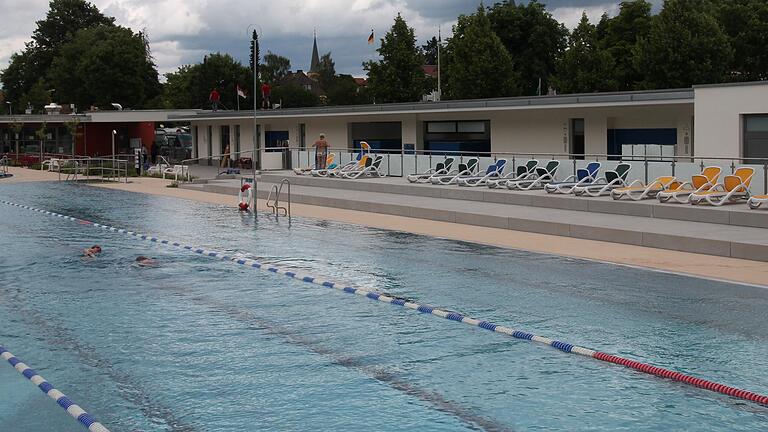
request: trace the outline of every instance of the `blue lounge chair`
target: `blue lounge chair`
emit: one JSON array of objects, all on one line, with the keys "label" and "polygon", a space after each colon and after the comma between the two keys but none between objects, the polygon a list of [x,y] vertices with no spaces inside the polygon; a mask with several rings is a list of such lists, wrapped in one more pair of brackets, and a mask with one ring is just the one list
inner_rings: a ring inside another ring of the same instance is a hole
[{"label": "blue lounge chair", "polygon": [[610,195],[612,190],[619,188],[626,187],[628,174],[631,168],[631,165],[627,163],[619,163],[614,170],[607,170],[605,173],[605,177],[598,179],[595,183],[575,187],[573,191],[574,195],[581,196],[590,196],[595,197],[607,195]]},{"label": "blue lounge chair", "polygon": [[569,194],[576,187],[594,183],[597,179],[599,171],[601,166],[600,162],[590,162],[586,168],[577,169],[576,174],[570,176],[561,182],[553,182],[545,185],[546,192],[551,193]]},{"label": "blue lounge chair", "polygon": [[501,177],[508,161],[502,157],[488,167],[484,176],[478,176],[466,177],[458,179],[458,185],[461,186],[477,187],[486,185],[489,179],[493,179]]}]

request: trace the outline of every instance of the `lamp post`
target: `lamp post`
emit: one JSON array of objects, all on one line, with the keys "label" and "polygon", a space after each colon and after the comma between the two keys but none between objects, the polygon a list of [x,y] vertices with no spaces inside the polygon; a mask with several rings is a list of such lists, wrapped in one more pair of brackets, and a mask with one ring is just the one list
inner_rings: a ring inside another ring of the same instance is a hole
[{"label": "lamp post", "polygon": [[6,101],[6,103],[8,106],[9,112],[9,116],[12,116],[12,102],[10,101]]},{"label": "lamp post", "polygon": [[112,137],[112,172],[114,175],[115,163],[115,136],[118,132],[116,130],[112,130],[111,139]]}]

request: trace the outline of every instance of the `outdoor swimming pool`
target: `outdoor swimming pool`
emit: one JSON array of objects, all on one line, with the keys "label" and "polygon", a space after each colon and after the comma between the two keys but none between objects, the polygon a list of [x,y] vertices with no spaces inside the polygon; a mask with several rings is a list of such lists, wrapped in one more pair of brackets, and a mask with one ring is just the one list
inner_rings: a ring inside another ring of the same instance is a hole
[{"label": "outdoor swimming pool", "polygon": [[[756,430],[766,427],[768,408],[553,349],[253,269],[6,205],[0,207],[0,342],[114,431],[347,430]],[[630,268],[307,219],[279,220],[241,215],[227,207],[64,184],[3,185],[1,199],[230,253],[242,253],[270,262],[450,309],[461,313],[765,394],[768,390],[766,290]],[[16,431],[78,431],[84,428],[7,364],[0,364],[0,426]],[[151,255],[163,262],[160,268],[137,268],[131,264],[137,255]],[[80,251],[94,243],[106,250],[96,261],[82,261]]]}]

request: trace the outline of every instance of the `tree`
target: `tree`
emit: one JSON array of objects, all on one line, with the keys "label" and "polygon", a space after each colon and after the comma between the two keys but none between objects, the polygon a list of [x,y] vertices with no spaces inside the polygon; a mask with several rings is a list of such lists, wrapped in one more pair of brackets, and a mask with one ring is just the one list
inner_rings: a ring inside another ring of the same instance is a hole
[{"label": "tree", "polygon": [[768,38],[768,2],[761,0],[730,0],[717,2],[716,16],[722,28],[729,39],[734,54],[732,66],[730,70],[732,80],[743,81],[764,80],[768,79]]},{"label": "tree", "polygon": [[350,105],[372,103],[368,94],[364,89],[359,87],[351,75],[337,75],[334,79],[331,85],[326,91],[329,105]]},{"label": "tree", "polygon": [[52,0],[49,4],[49,9],[44,20],[37,21],[37,26],[32,35],[32,41],[28,42],[22,52],[13,54],[9,65],[0,75],[0,79],[5,87],[8,99],[15,103],[15,108],[20,111],[24,108],[21,101],[34,98],[25,95],[43,78],[43,87],[50,88],[46,76],[61,47],[72,41],[79,30],[100,26],[114,26],[114,18],[105,16],[92,4],[83,0]]},{"label": "tree", "polygon": [[288,58],[275,54],[268,50],[267,53],[264,57],[264,61],[261,67],[261,78],[263,82],[271,83],[273,85],[278,83],[290,72],[291,66],[290,60]]},{"label": "tree", "polygon": [[635,50],[635,68],[644,71],[645,76],[640,86],[644,88],[686,88],[696,84],[722,82],[734,56],[727,37],[717,21],[711,14],[713,8],[709,0],[665,0],[662,11],[652,20],[650,32],[646,38],[641,38]]},{"label": "tree", "polygon": [[438,46],[439,42],[437,37],[433,36],[426,44],[422,45],[422,50],[424,57],[424,63],[427,65],[437,65],[438,61]]},{"label": "tree", "polygon": [[583,13],[580,22],[571,35],[569,41],[567,50],[558,65],[555,83],[558,90],[562,93],[580,93],[616,90],[617,84],[613,74],[614,63],[609,53],[599,46],[596,27],[590,23],[586,13]]},{"label": "tree", "polygon": [[175,72],[166,74],[167,81],[164,88],[163,101],[163,106],[170,109],[177,108],[195,108],[202,109],[209,108],[209,95],[212,89],[216,88],[219,92],[221,97],[220,104],[227,109],[234,109],[237,105],[235,86],[239,86],[250,96],[241,105],[248,106],[253,103],[252,75],[250,69],[244,66],[228,54],[214,53],[204,56],[203,63],[182,66]]},{"label": "tree", "polygon": [[272,91],[271,100],[273,104],[277,103],[282,108],[314,107],[319,105],[319,98],[312,93],[295,84],[288,84],[277,87]]},{"label": "tree", "polygon": [[639,39],[646,38],[649,34],[652,19],[651,14],[651,5],[647,0],[621,1],[619,14],[615,17],[601,22],[604,26],[604,34],[600,35],[598,30],[598,37],[602,46],[611,56],[615,65],[614,74],[618,90],[633,90],[643,78],[642,71],[635,65],[634,54]]},{"label": "tree", "polygon": [[318,76],[318,80],[321,88],[326,91],[332,86],[336,77],[335,62],[332,60],[330,51],[327,53],[322,55],[319,61],[318,70],[317,72]]},{"label": "tree", "polygon": [[545,93],[556,70],[556,66],[566,47],[568,32],[564,26],[551,16],[542,4],[535,0],[517,5],[512,0],[506,0],[489,8],[488,15],[492,28],[512,57],[514,68],[518,75],[522,95],[534,95],[540,92]]},{"label": "tree", "polygon": [[453,32],[453,36],[448,42],[446,49],[446,65],[445,69],[446,81],[446,97],[454,99],[481,98],[511,96],[520,93],[517,84],[519,75],[514,71],[512,59],[500,39],[493,31],[484,7],[480,6],[473,15],[459,17]]},{"label": "tree", "polygon": [[147,107],[150,100],[158,96],[159,89],[156,68],[150,54],[145,36],[141,33],[134,33],[129,28],[110,26],[101,26],[78,31],[72,41],[62,46],[52,64],[49,73],[49,81],[62,99],[86,107],[92,105],[103,107],[109,107],[111,103],[119,103],[126,107],[139,108]]},{"label": "tree", "polygon": [[381,39],[381,45],[377,50],[381,58],[381,61],[371,61],[363,63],[364,68],[368,73],[369,82],[368,88],[377,103],[398,102],[411,102],[421,100],[425,87],[425,75],[423,69],[423,58],[417,47],[413,28],[408,27],[406,22],[399,13],[390,31]]}]

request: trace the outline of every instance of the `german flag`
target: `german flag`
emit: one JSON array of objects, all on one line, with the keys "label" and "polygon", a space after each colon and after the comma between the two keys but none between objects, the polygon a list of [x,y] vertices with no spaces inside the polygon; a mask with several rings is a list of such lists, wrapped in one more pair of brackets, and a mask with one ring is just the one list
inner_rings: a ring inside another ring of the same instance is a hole
[{"label": "german flag", "polygon": [[368,44],[373,44],[374,42],[374,30],[372,29],[371,33],[367,40]]}]

